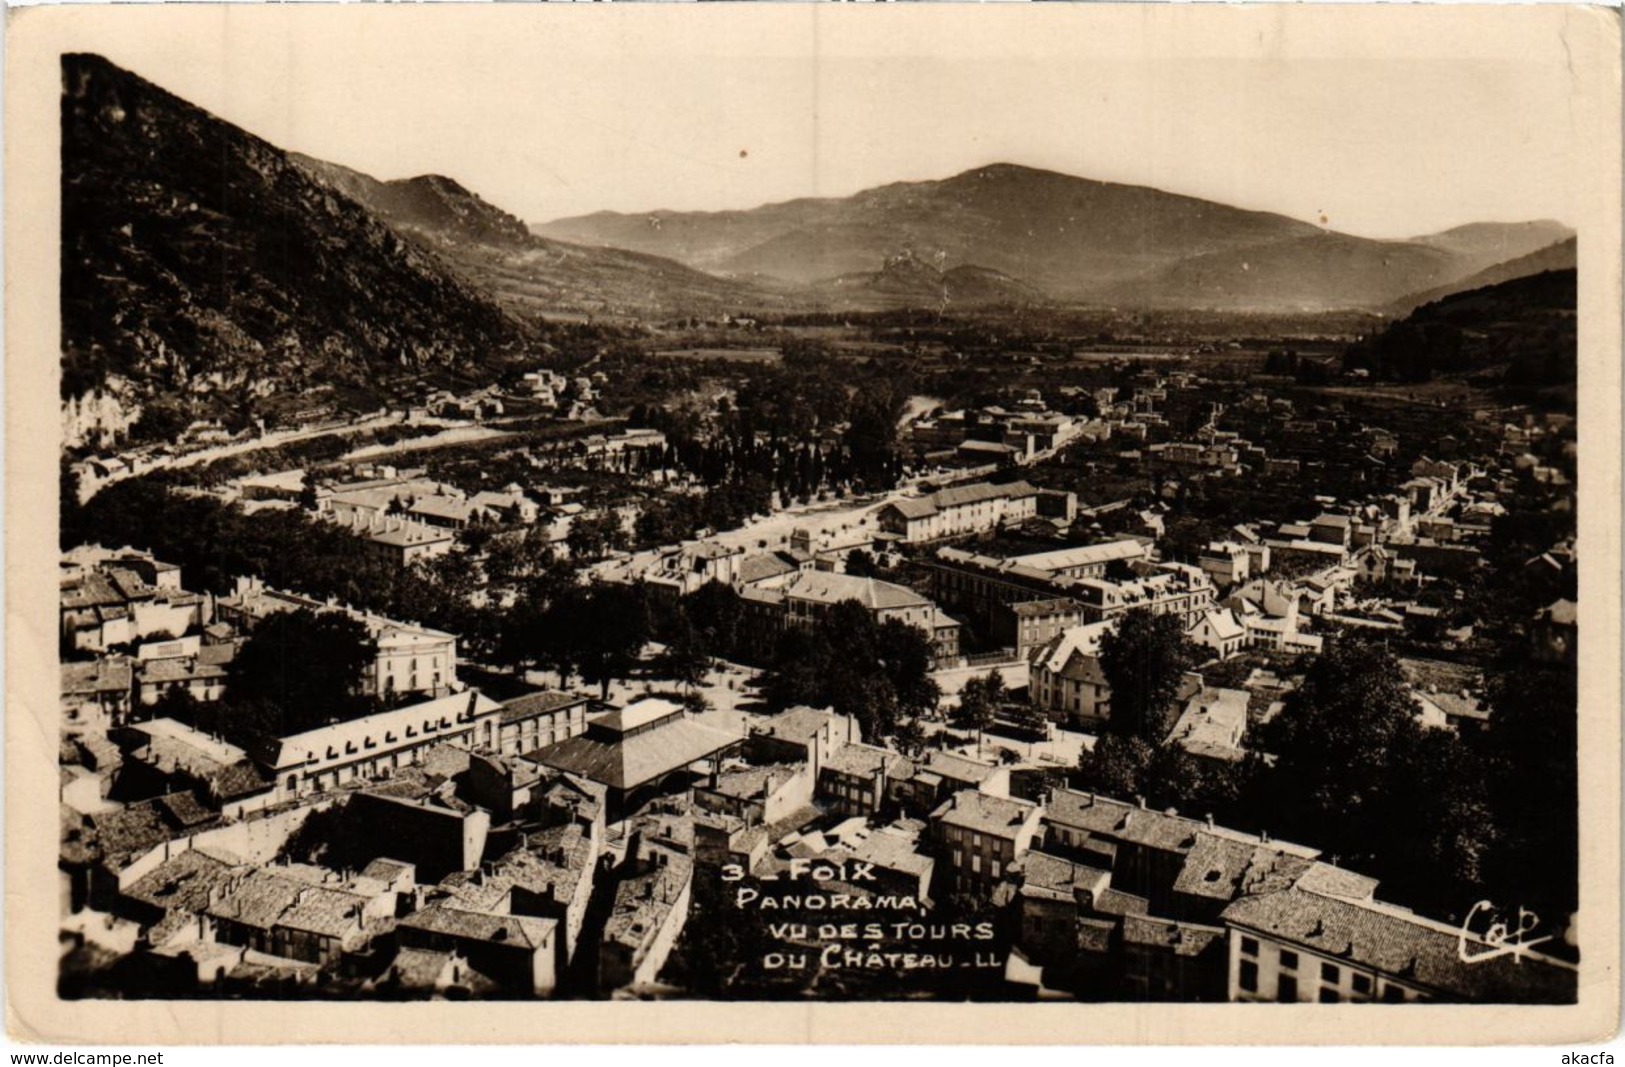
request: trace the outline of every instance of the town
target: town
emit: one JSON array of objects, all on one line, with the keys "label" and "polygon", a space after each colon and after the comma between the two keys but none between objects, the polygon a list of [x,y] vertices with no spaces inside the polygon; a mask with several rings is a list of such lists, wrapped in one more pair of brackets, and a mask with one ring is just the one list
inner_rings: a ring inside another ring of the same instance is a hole
[{"label": "town", "polygon": [[[1560,169],[1584,131],[1575,108],[1509,122],[1480,64],[1405,63],[1328,88],[1356,64],[1271,62],[1268,94],[1214,78],[1202,123],[1177,106],[1120,113],[1121,145],[1071,145],[1142,67],[1089,62],[1086,36],[1006,68],[1047,72],[1015,114],[968,57],[872,66],[875,78],[805,77],[834,53],[795,53],[771,79],[723,48],[701,65],[731,78],[689,98],[694,64],[599,52],[582,78],[562,34],[533,34],[501,63],[429,60],[393,36],[335,94],[309,88],[324,66],[201,61],[173,71],[169,49],[52,55],[60,80],[60,346],[31,344],[18,360],[59,359],[56,661],[48,620],[8,632],[60,688],[59,730],[27,702],[57,789],[60,1000],[1460,1003],[1581,1005],[1582,946],[1606,945],[1581,898],[1579,564],[1579,233],[1583,183]],[[1579,59],[1565,22],[1542,69],[1519,49],[1506,84],[1545,68],[1567,102]],[[1389,95],[1358,136],[1304,146],[1380,79]],[[1156,60],[1142,69],[1202,84],[1210,65]],[[1274,164],[1210,151],[1242,139],[1281,156]],[[413,92],[350,96],[390,68]],[[421,93],[426,73],[453,69],[469,90]]]},{"label": "town", "polygon": [[[975,380],[953,407],[921,390],[874,417],[817,389],[843,357],[825,352],[741,365],[720,350],[680,383],[726,387],[709,413],[654,405],[628,363],[571,378],[542,367],[463,397],[443,393],[402,407],[393,439],[311,412],[339,443],[239,430],[240,452],[73,460],[61,574],[63,995],[329,997],[777,997],[1247,1001],[1573,1001],[1577,956],[1565,934],[1574,903],[1571,809],[1576,609],[1572,414],[1474,389],[1400,388],[1333,361],[1193,344],[1148,357],[1042,350]],[[1469,911],[1482,897],[1539,912],[1541,949],[1498,956]],[[941,372],[923,388],[947,386],[958,355],[941,344]]]}]

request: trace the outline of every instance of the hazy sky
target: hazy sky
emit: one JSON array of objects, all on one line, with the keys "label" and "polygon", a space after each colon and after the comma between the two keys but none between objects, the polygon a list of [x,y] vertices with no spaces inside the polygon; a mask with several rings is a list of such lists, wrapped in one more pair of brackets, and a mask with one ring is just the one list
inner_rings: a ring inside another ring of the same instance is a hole
[{"label": "hazy sky", "polygon": [[601,210],[745,208],[800,196],[842,195],[889,181],[941,178],[987,162],[1007,161],[1159,188],[1328,223],[1343,231],[1384,238],[1420,234],[1475,220],[1575,219],[1575,150],[1561,10],[1509,8],[1464,34],[1460,9],[1416,9],[1403,34],[1367,21],[1359,8],[1246,11],[1222,7],[1113,10],[1084,5],[911,7],[705,6],[402,9],[371,5],[319,11],[298,6],[197,12],[184,32],[142,38],[111,20],[83,45],[274,143],[388,178],[442,172],[530,222]]}]

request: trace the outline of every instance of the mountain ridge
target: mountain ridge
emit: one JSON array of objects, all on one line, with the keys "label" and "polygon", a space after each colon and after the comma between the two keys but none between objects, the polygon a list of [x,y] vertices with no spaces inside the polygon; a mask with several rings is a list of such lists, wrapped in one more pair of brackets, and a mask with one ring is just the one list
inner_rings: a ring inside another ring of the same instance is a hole
[{"label": "mountain ridge", "polygon": [[[1570,231],[1549,219],[1520,223],[1473,223],[1408,240],[1380,240],[1344,234],[1280,214],[1239,208],[1163,190],[1085,178],[1018,164],[998,162],[930,181],[886,183],[845,197],[799,198],[747,209],[704,212],[595,213],[530,225],[532,231],[556,238],[660,254],[726,276],[816,287],[829,278],[864,272],[904,250],[947,269],[966,264],[999,271],[1063,302],[1246,309],[1384,308],[1406,293],[1443,285],[1561,238]],[[1274,293],[1260,277],[1287,283]]]},{"label": "mountain ridge", "polygon": [[782,303],[784,296],[711,275],[666,258],[618,248],[592,248],[533,235],[518,218],[480,197],[455,179],[435,174],[386,181],[338,164],[297,155],[294,160],[313,175],[373,210],[394,228],[439,255],[465,280],[491,294],[505,307],[518,314],[547,314],[555,311],[624,314],[755,309]]},{"label": "mountain ridge", "polygon": [[160,398],[180,405],[182,415],[237,410],[274,394],[293,395],[317,385],[372,386],[427,371],[469,368],[530,343],[530,329],[352,200],[312,180],[278,148],[99,56],[72,52],[62,57],[62,393],[64,400],[111,389],[137,408]]}]

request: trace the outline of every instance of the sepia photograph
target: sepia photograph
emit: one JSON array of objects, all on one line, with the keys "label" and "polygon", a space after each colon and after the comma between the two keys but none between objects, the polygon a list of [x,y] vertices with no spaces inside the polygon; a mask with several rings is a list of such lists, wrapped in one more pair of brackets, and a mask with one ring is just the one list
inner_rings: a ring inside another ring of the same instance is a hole
[{"label": "sepia photograph", "polygon": [[[1600,9],[847,9],[776,5],[679,11],[134,10],[26,11],[12,26],[8,227],[24,214],[43,237],[8,268],[7,304],[44,321],[8,334],[11,611],[8,771],[8,924],[24,897],[44,952],[32,978],[63,1021],[143,1004],[220,1020],[274,1001],[350,1008],[380,1040],[380,1001],[599,1020],[723,1004],[730,1040],[794,1011],[866,1004],[872,1026],[938,1005],[1000,1007],[1021,1027],[953,1040],[1060,1040],[1087,1020],[1177,1018],[1192,1005],[1243,1005],[1250,1041],[1309,1004],[1363,1042],[1445,1005],[1501,1007],[1426,1017],[1459,1041],[1511,1039],[1618,1017],[1619,18]],[[24,207],[14,176],[26,163],[56,208]]]}]

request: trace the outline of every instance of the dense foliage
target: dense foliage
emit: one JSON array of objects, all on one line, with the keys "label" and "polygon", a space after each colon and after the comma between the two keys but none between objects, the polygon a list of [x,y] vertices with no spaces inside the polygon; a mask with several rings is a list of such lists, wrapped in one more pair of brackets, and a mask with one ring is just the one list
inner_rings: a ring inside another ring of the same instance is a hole
[{"label": "dense foliage", "polygon": [[930,648],[923,633],[895,619],[877,623],[872,615],[853,600],[839,604],[811,625],[790,628],[782,635],[763,679],[763,692],[770,706],[780,710],[797,704],[831,708],[838,713],[855,717],[868,738],[891,737],[904,723],[934,710],[940,691],[931,676]]},{"label": "dense foliage", "polygon": [[1111,687],[1110,722],[1112,732],[1145,740],[1151,744],[1160,744],[1167,735],[1176,713],[1174,703],[1183,673],[1197,661],[1177,615],[1154,614],[1147,608],[1136,608],[1124,613],[1117,628],[1102,638],[1100,656],[1101,671]]}]

